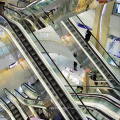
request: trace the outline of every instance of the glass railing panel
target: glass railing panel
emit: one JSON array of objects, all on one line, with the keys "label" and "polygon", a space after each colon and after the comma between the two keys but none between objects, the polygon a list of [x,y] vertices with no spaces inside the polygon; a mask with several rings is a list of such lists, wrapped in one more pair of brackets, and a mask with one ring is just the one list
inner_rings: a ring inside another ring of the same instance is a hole
[{"label": "glass railing panel", "polygon": [[80,17],[76,16],[77,21],[76,19],[75,21],[73,17],[74,22],[74,26],[77,27],[77,28],[80,33],[84,38],[84,40],[88,29],[91,33],[91,36],[90,41],[94,44],[92,44],[98,51],[105,59],[107,61],[109,58],[109,61],[113,62],[116,67],[119,68],[119,63],[116,62],[105,49],[99,42],[96,38],[92,33],[91,28],[84,24],[84,21],[81,20]]},{"label": "glass railing panel", "polygon": [[[23,102],[25,102],[25,104],[32,105],[43,106],[44,105],[42,101],[35,99],[26,98],[24,97],[19,93],[18,93],[15,89],[14,94],[18,99],[19,100]],[[34,94],[33,92],[32,94]]]}]

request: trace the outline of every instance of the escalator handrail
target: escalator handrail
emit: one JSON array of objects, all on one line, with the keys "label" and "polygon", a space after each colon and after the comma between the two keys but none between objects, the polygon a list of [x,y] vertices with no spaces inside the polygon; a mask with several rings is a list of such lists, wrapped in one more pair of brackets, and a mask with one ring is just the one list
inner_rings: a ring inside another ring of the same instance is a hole
[{"label": "escalator handrail", "polygon": [[[20,92],[15,89],[14,89],[17,93],[21,95],[24,99],[29,100],[33,100],[38,102],[41,101],[41,100],[29,98],[25,98]],[[28,97],[29,97],[29,96],[28,95]]]},{"label": "escalator handrail", "polygon": [[24,7],[19,7],[10,3],[7,3],[10,5],[14,8],[21,10],[22,10],[32,5],[38,1],[34,1]]},{"label": "escalator handrail", "polygon": [[[105,112],[97,108],[93,107],[87,105],[87,108],[90,109],[94,110],[100,113],[101,115],[101,112],[103,116],[110,120],[116,120],[114,119],[110,116],[109,116],[105,113],[103,113]],[[78,106],[82,107],[84,106],[80,105]]]},{"label": "escalator handrail", "polygon": [[7,9],[11,10],[16,13],[21,17],[21,14],[18,12],[6,6],[3,7],[6,9]]},{"label": "escalator handrail", "polygon": [[109,69],[101,59],[93,49],[84,39],[84,38],[78,30],[69,19],[67,19],[71,25],[73,27],[80,37],[81,39],[82,37],[82,39],[87,45],[88,47],[89,45],[89,49],[95,54],[96,58],[98,58],[98,59],[103,65],[107,70],[108,72],[109,70],[110,75],[113,76],[115,81],[120,85],[120,83],[115,76]]},{"label": "escalator handrail", "polygon": [[[108,89],[114,89],[119,92],[120,92],[120,89],[114,88],[109,86],[96,86],[99,87],[106,87],[107,88],[108,87]],[[83,86],[86,87],[97,87],[95,86]],[[96,82],[97,82],[97,81],[96,80]]]},{"label": "escalator handrail", "polygon": [[[104,48],[96,38],[92,33],[91,31],[91,34],[99,45],[101,46],[105,53],[107,53],[107,54],[112,60],[119,69],[120,69],[120,65],[119,67],[113,59]],[[87,30],[89,30],[84,23],[78,16],[79,15],[76,15],[77,17],[82,23]]]},{"label": "escalator handrail", "polygon": [[8,107],[9,102],[8,105],[1,97],[0,100],[2,100],[4,103],[9,109],[13,116],[14,116],[9,106]]},{"label": "escalator handrail", "polygon": [[[102,87],[110,89],[114,89],[119,92],[120,92],[120,89],[115,88],[108,86],[96,86],[98,87]],[[95,86],[82,86],[85,87],[97,87]],[[72,85],[72,87],[77,87],[77,85]],[[70,86],[66,85],[64,86],[68,87]],[[97,82],[97,81],[96,80],[96,82]]]},{"label": "escalator handrail", "polygon": [[[11,93],[11,92],[6,89],[8,88],[4,88],[4,93],[5,91],[5,90],[10,93],[13,97],[16,97],[14,98],[18,101],[19,105],[26,115],[28,119],[29,117],[24,109],[21,105],[19,101],[16,96]],[[5,92],[5,94],[6,94],[6,93]]]},{"label": "escalator handrail", "polygon": [[[111,99],[107,96],[100,94],[94,94],[82,93],[83,94],[78,94],[78,96],[89,97],[94,97],[106,100],[107,101],[113,105],[120,108],[120,103],[118,103],[115,101]],[[69,93],[73,96],[75,96],[75,94],[73,93]]]},{"label": "escalator handrail", "polygon": [[20,86],[24,85],[33,92],[36,92],[33,88],[28,85],[26,84],[28,83],[24,83]]}]

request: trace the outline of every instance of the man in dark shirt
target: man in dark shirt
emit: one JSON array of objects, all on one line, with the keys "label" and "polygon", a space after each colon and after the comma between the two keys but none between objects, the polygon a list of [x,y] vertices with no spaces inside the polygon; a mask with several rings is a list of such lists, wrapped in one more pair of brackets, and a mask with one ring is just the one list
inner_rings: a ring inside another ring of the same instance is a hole
[{"label": "man in dark shirt", "polygon": [[87,29],[85,37],[85,41],[88,42],[89,41],[91,36],[91,32],[88,30]]}]

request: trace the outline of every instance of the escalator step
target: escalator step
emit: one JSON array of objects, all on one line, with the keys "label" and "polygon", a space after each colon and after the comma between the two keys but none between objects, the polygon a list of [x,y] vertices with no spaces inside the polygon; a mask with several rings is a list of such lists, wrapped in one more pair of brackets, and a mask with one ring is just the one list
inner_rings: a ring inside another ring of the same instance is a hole
[{"label": "escalator step", "polygon": [[16,33],[20,32],[21,31],[17,28],[15,29],[14,29]]},{"label": "escalator step", "polygon": [[96,113],[95,109],[92,114],[93,114],[94,118],[95,117],[99,114],[97,113]]},{"label": "escalator step", "polygon": [[27,40],[26,39],[23,35],[21,38],[20,36],[20,40],[23,42]]},{"label": "escalator step", "polygon": [[14,29],[18,27],[17,26],[11,23],[11,24]]},{"label": "escalator step", "polygon": [[74,114],[75,114],[76,111],[73,109],[71,109],[71,113]]},{"label": "escalator step", "polygon": [[29,44],[27,41],[24,41],[24,45],[27,47]]},{"label": "escalator step", "polygon": [[72,33],[75,37],[77,35],[76,31],[74,29],[70,31],[72,32]]},{"label": "escalator step", "polygon": [[[79,42],[81,42],[81,44],[83,45],[84,42],[81,39],[81,38],[79,37],[77,35],[75,36]],[[77,37],[76,36],[77,36]]]},{"label": "escalator step", "polygon": [[52,81],[51,82],[51,83],[53,87],[56,86],[56,82]]},{"label": "escalator step", "polygon": [[71,105],[72,104],[68,101],[67,100],[66,105],[68,108],[72,108]]},{"label": "escalator step", "polygon": [[79,38],[79,41],[82,41],[79,35],[78,34],[75,36],[78,40]]},{"label": "escalator step", "polygon": [[97,64],[100,69],[103,68],[103,67],[100,62]]},{"label": "escalator step", "polygon": [[47,69],[46,68],[44,64],[43,64],[41,65],[40,66],[40,67],[43,71]]},{"label": "escalator step", "polygon": [[16,119],[20,117],[21,116],[20,113],[16,114],[15,117]]},{"label": "escalator step", "polygon": [[67,101],[66,96],[63,96],[62,99],[64,102],[65,104],[68,100]]},{"label": "escalator step", "polygon": [[32,57],[33,56],[37,54],[36,53],[33,49],[31,52]]},{"label": "escalator step", "polygon": [[39,60],[39,57],[36,55],[33,56],[33,57],[36,61]]},{"label": "escalator step", "polygon": [[41,66],[43,64],[41,60],[39,59],[40,60],[36,61],[39,66]]},{"label": "escalator step", "polygon": [[19,38],[20,37],[24,37],[22,33],[21,32],[17,34]]},{"label": "escalator step", "polygon": [[99,62],[97,58],[96,58],[94,59],[93,59],[96,64]]},{"label": "escalator step", "polygon": [[67,20],[65,21],[63,22],[68,26],[70,26],[69,22]]},{"label": "escalator step", "polygon": [[9,108],[10,107],[14,105],[10,102],[11,103],[8,103]]},{"label": "escalator step", "polygon": [[54,79],[53,78],[50,73],[48,76],[47,74],[47,77],[50,81]]},{"label": "escalator step", "polygon": [[97,58],[96,57],[95,55],[93,56],[91,56],[93,60]]},{"label": "escalator step", "polygon": [[48,75],[49,73],[49,71],[47,69],[44,71],[45,75]]},{"label": "escalator step", "polygon": [[81,120],[79,115],[77,114],[79,113],[76,113],[74,114],[75,120]]},{"label": "escalator step", "polygon": [[89,50],[86,52],[91,56],[93,56],[93,53]]},{"label": "escalator step", "polygon": [[68,26],[67,26],[71,32],[72,31],[74,30],[72,26],[70,25]]},{"label": "escalator step", "polygon": [[16,108],[12,113],[15,115],[17,112],[18,114],[18,110]]},{"label": "escalator step", "polygon": [[66,19],[62,21],[66,24],[69,23],[67,19]]},{"label": "escalator step", "polygon": [[18,117],[17,120],[25,120],[21,117]]},{"label": "escalator step", "polygon": [[13,111],[13,110],[17,108],[15,107],[14,105],[9,108]]},{"label": "escalator step", "polygon": [[27,48],[29,51],[33,50],[33,49],[30,44]]},{"label": "escalator step", "polygon": [[63,97],[64,95],[63,91],[61,89],[59,92],[60,97]]},{"label": "escalator step", "polygon": [[105,77],[107,77],[111,76],[110,75],[107,71],[103,73],[107,76]]},{"label": "escalator step", "polygon": [[55,87],[54,87],[57,92],[59,92],[60,88],[57,84]]}]

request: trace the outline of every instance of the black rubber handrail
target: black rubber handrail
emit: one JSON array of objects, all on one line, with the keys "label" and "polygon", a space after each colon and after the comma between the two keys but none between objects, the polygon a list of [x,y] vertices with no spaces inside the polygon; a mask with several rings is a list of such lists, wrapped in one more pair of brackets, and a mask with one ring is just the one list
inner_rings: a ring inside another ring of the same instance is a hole
[{"label": "black rubber handrail", "polygon": [[[83,94],[78,94],[78,96],[79,96],[83,97],[81,96],[86,97],[93,97],[103,99],[107,101],[113,105],[120,108],[120,104],[118,103],[114,100],[113,100],[106,96],[101,94],[97,94],[89,93],[91,94],[85,93],[81,93]],[[75,96],[74,93],[69,93],[73,96]]]},{"label": "black rubber handrail", "polygon": [[[91,110],[94,110],[98,112],[108,119],[111,120],[116,120],[114,119],[110,116],[109,116],[105,113],[103,113],[105,112],[97,108],[93,107],[87,105],[87,108]],[[82,105],[79,105],[79,107],[83,107],[84,108]]]},{"label": "black rubber handrail", "polygon": [[[4,103],[9,109],[13,116],[14,116],[10,108],[8,104],[10,103],[7,104],[1,97],[0,100],[2,100]],[[9,100],[9,99],[8,98],[8,100]],[[10,116],[9,115],[9,117],[10,117]],[[15,118],[16,117],[14,117],[14,118]]]},{"label": "black rubber handrail", "polygon": [[31,100],[38,102],[42,100],[34,99],[33,99],[28,96],[30,98],[25,98],[20,92],[15,89],[14,89],[17,93],[21,95],[24,99]]},{"label": "black rubber handrail", "polygon": [[[6,89],[8,88],[4,88],[4,93],[5,91],[5,90],[10,93],[13,97],[15,97],[21,107],[21,108],[24,112],[26,115],[28,119],[29,117],[24,109],[21,105],[19,101],[16,97],[17,96],[14,96],[11,92]],[[6,93],[5,92],[5,94],[6,94]]]},{"label": "black rubber handrail", "polygon": [[[113,89],[120,92],[120,89],[115,88],[108,86],[82,86],[85,87],[102,87],[110,89]],[[72,85],[72,87],[77,87],[79,85]],[[66,85],[64,86],[68,87],[70,86]],[[97,82],[97,81],[96,80],[96,82]]]},{"label": "black rubber handrail", "polygon": [[[31,88],[31,91],[34,92],[35,90],[34,91],[32,90],[33,88],[28,85],[27,85],[27,83],[24,83],[22,85],[25,85],[29,89]],[[29,86],[29,87],[28,86]],[[29,87],[30,87],[30,88]]]},{"label": "black rubber handrail", "polygon": [[21,14],[18,12],[6,6],[3,7],[6,9],[7,9],[11,10],[16,13],[21,17]]},{"label": "black rubber handrail", "polygon": [[[21,9],[25,9],[27,6],[31,6],[32,5],[37,2],[36,0],[36,2],[34,1],[24,7],[19,7],[10,3],[7,3],[10,5],[15,8]],[[31,5],[30,5],[30,4],[31,4]]]},{"label": "black rubber handrail", "polygon": [[[104,48],[95,37],[91,32],[91,34],[94,38],[97,43],[101,46],[105,53],[107,53],[107,54],[112,60],[119,69],[120,69],[120,65],[119,67],[113,59]],[[77,17],[82,23],[87,30],[89,30],[84,23],[78,16],[79,15],[76,15]]]},{"label": "black rubber handrail", "polygon": [[108,69],[107,70],[112,77],[114,77],[114,79],[120,86],[120,83],[115,76],[109,69],[106,65],[97,54],[93,49],[84,39],[84,38],[78,30],[69,19],[67,19],[68,21],[78,34],[83,41],[87,44],[88,47],[89,45],[89,48],[92,52],[93,54],[94,52],[95,56],[101,64],[104,64],[102,65],[106,68],[104,69]]}]

